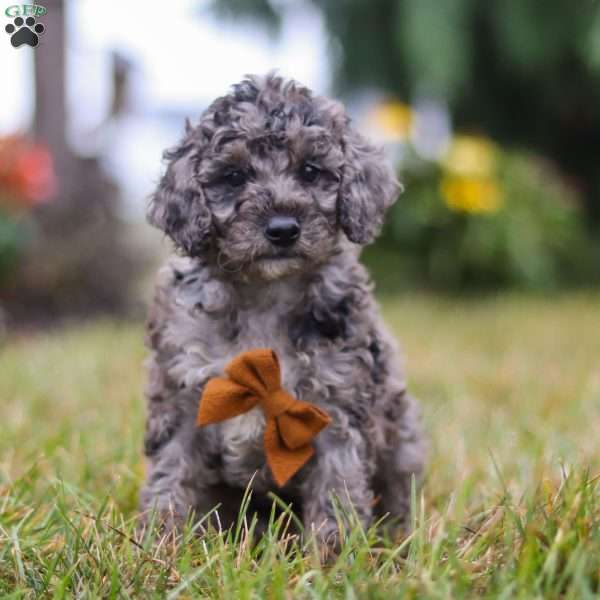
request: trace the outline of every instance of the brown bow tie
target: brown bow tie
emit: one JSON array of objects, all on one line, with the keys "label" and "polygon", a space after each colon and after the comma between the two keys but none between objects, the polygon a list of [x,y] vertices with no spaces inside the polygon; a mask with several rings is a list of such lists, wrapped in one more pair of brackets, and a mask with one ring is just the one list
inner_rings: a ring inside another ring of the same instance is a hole
[{"label": "brown bow tie", "polygon": [[296,399],[282,389],[279,361],[274,351],[267,349],[255,349],[236,356],[224,369],[230,379],[216,377],[209,380],[204,388],[197,417],[197,425],[201,426],[223,421],[247,412],[259,404],[266,418],[264,441],[266,458],[276,483],[281,487],[315,454],[310,441],[332,421],[329,416],[315,405]]}]

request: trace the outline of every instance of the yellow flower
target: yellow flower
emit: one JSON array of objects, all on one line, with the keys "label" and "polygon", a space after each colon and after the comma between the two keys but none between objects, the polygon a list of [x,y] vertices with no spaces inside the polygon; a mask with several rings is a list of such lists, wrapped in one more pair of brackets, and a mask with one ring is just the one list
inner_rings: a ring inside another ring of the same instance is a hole
[{"label": "yellow flower", "polygon": [[442,165],[446,171],[455,176],[488,177],[492,175],[495,169],[497,153],[497,147],[492,141],[486,138],[477,136],[460,135],[454,137],[442,161]]},{"label": "yellow flower", "polygon": [[406,139],[410,132],[413,120],[413,113],[409,106],[399,101],[389,101],[379,104],[372,112],[369,119],[372,123],[385,137],[391,141],[401,141]]},{"label": "yellow flower", "polygon": [[445,176],[440,183],[440,192],[447,206],[453,211],[477,214],[486,214],[497,212],[501,206],[503,201],[501,189],[493,179],[488,178]]}]

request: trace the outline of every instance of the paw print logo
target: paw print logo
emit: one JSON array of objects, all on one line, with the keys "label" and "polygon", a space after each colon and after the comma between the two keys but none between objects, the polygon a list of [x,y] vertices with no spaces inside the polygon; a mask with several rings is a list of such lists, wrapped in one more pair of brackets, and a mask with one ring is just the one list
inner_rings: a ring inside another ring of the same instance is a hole
[{"label": "paw print logo", "polygon": [[35,48],[39,42],[39,35],[44,34],[45,28],[42,23],[36,23],[36,19],[30,16],[25,19],[19,16],[14,19],[13,24],[7,24],[5,28],[6,33],[11,35],[10,42],[16,48],[23,45],[28,45]]}]

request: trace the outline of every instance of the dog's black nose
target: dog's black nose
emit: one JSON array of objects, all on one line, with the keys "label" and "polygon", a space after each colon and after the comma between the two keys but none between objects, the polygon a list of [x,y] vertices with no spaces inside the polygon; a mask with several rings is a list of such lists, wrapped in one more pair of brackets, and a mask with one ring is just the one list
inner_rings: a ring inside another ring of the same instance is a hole
[{"label": "dog's black nose", "polygon": [[297,240],[300,235],[300,226],[298,222],[294,217],[286,216],[275,216],[270,218],[270,219],[265,230],[265,235],[268,240],[275,245],[285,247],[292,245]]}]

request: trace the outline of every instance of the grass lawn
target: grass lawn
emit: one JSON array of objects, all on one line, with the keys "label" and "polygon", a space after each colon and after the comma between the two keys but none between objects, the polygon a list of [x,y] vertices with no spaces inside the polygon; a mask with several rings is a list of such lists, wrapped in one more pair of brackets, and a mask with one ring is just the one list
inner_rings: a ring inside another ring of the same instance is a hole
[{"label": "grass lawn", "polygon": [[190,531],[179,546],[131,542],[137,496],[144,472],[141,450],[144,416],[142,389],[144,352],[140,326],[101,322],[60,332],[11,339],[0,348],[0,597],[65,597],[352,598],[591,598],[600,597],[600,370],[600,296],[580,294],[551,298],[508,296],[483,301],[439,299],[416,295],[383,302],[387,321],[402,340],[412,392],[422,399],[426,428],[432,444],[424,488],[413,497],[415,531],[407,539],[393,543],[356,528],[349,532],[342,555],[334,565],[321,569],[309,542],[303,549],[294,537],[274,538],[281,521],[255,547],[248,543],[246,524],[228,538],[214,533],[197,540]]}]

